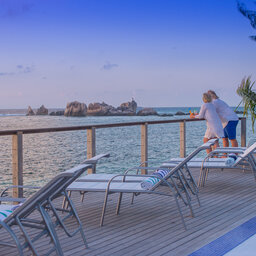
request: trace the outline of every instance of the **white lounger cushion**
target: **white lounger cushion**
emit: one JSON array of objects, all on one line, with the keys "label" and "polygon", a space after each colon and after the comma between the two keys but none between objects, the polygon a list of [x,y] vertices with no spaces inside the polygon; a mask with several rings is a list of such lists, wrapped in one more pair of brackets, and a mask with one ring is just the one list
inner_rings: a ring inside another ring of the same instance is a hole
[{"label": "white lounger cushion", "polygon": [[[212,161],[210,162],[204,162],[203,165],[204,168],[228,168],[228,167],[225,162],[226,161],[218,162]],[[201,168],[202,166],[202,162],[198,162],[194,161],[195,162],[188,162],[187,165],[188,167],[193,168]],[[172,163],[167,163],[169,162],[161,164],[161,167],[168,168],[172,168],[176,166],[178,164],[174,162]]]},{"label": "white lounger cushion", "polygon": [[[105,192],[107,188],[108,183],[106,182],[83,182],[75,181],[77,182],[73,182],[67,189],[67,190],[78,191],[86,191],[91,192],[89,191],[96,192]],[[145,191],[145,190],[141,188],[141,184],[138,182],[112,182],[110,186],[110,191],[117,192],[121,191],[122,192],[132,193],[135,192],[141,192]]]},{"label": "white lounger cushion", "polygon": [[[104,182],[109,181],[109,180],[117,175],[118,175],[118,173],[114,174],[102,174],[98,173],[100,174],[88,174],[76,180],[76,181],[91,182]],[[125,181],[130,182],[128,181],[136,182],[140,182],[144,180],[146,178],[140,177],[129,176],[125,178]],[[123,180],[123,176],[118,176],[112,181],[117,181],[119,182]]]},{"label": "white lounger cushion", "polygon": [[[226,158],[211,158],[207,159],[207,161],[220,162],[225,162]],[[204,158],[193,158],[189,161],[192,162],[202,162],[206,159]],[[180,162],[184,160],[184,158],[172,158],[171,157],[170,162]]]}]

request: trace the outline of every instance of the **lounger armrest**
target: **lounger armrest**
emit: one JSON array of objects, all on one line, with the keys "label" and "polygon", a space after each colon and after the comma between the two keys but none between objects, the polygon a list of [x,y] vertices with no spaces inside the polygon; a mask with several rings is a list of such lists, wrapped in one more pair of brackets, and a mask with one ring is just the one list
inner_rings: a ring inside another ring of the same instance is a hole
[{"label": "lounger armrest", "polygon": [[2,196],[9,190],[13,188],[21,188],[36,189],[40,189],[41,187],[34,186],[24,185],[11,185],[7,187],[0,193],[0,197],[4,197]]},{"label": "lounger armrest", "polygon": [[217,148],[211,152],[213,154],[217,154],[222,153],[220,154],[231,153],[239,153],[237,154],[241,153],[240,154],[244,152],[244,150],[239,148],[240,149],[236,149],[230,148],[231,149],[227,148],[228,149],[221,148]]},{"label": "lounger armrest", "polygon": [[106,153],[108,154],[100,154],[93,157],[84,161],[82,164],[95,164],[93,165],[97,164],[98,161],[102,158],[106,157],[106,158],[110,157],[110,153]]},{"label": "lounger armrest", "polygon": [[[144,178],[151,177],[156,177],[160,179],[162,179],[162,178],[155,175],[151,175],[145,174],[147,175],[143,174],[144,175],[140,174],[129,174],[126,173],[122,174],[118,174],[112,177],[108,182],[110,184],[115,178],[120,177],[124,177],[123,180],[123,182],[125,182],[125,178],[128,177],[146,177]],[[171,171],[170,169],[166,168],[162,167],[164,168],[154,167],[140,167],[142,169],[150,169],[154,170],[159,169],[164,170]],[[127,170],[129,170],[133,169],[131,168],[129,169]],[[138,168],[138,167],[134,167],[137,168]]]},{"label": "lounger armrest", "polygon": [[[167,181],[168,180],[164,178],[159,176],[151,175],[137,175],[139,174],[129,175],[119,174],[111,178],[108,182],[107,188],[106,189],[106,193],[109,193],[111,183],[113,182],[115,178],[120,177],[120,176],[125,178],[126,177],[143,177],[147,178],[151,177],[156,178],[160,180],[168,186],[173,193],[173,185]],[[156,184],[152,187],[152,190],[157,186],[160,184],[158,183]],[[176,189],[179,189],[176,186],[175,184]],[[124,179],[123,182],[125,182]],[[168,170],[170,169],[165,169]],[[170,176],[169,179],[171,176],[170,174]]]},{"label": "lounger armrest", "polygon": [[0,197],[0,204],[3,202],[17,202],[21,203],[25,201],[27,199],[25,198],[20,198],[6,197]]}]

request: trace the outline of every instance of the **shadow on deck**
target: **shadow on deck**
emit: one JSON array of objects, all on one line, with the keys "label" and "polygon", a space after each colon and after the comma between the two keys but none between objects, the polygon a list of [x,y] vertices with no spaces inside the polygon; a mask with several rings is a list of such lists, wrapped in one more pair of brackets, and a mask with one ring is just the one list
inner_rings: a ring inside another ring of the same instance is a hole
[{"label": "shadow on deck", "polygon": [[[141,195],[136,197],[133,205],[130,204],[131,194],[125,195],[122,203],[120,215],[115,215],[115,208],[117,200],[117,194],[110,195],[104,225],[103,227],[99,227],[100,218],[104,195],[103,193],[90,193],[86,194],[84,202],[80,203],[80,197],[79,193],[73,193],[72,197],[84,226],[87,239],[89,245],[89,249],[85,249],[79,234],[74,238],[68,238],[60,232],[59,235],[65,255],[79,256],[118,255],[149,256],[172,255],[187,255],[192,252],[248,220],[256,215],[256,203],[255,199],[256,191],[256,184],[252,173],[246,172],[239,170],[211,170],[205,187],[200,189],[200,193],[201,207],[199,207],[194,197],[193,203],[195,214],[195,218],[189,217],[189,209],[183,209],[188,230],[186,232],[182,225],[181,220],[174,201],[172,198],[154,195]],[[4,247],[0,247],[0,255],[16,256],[18,254],[12,248]],[[42,242],[38,245],[40,253],[43,255],[45,250],[48,246],[47,240]],[[199,170],[192,170],[194,177],[198,177]],[[5,235],[1,232],[0,239]]]}]

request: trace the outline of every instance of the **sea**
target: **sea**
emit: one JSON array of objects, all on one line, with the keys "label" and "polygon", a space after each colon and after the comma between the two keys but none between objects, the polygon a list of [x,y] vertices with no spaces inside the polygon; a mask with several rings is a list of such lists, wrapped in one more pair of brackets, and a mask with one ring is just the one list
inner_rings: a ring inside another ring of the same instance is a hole
[{"label": "sea", "polygon": [[[86,159],[86,131],[69,131],[65,132],[59,132],[32,134],[23,135],[23,153],[24,185],[43,185],[58,173],[73,167]],[[9,130],[33,128],[42,128],[63,127],[85,125],[158,120],[171,120],[188,118],[188,116],[182,116],[174,115],[179,111],[186,113],[190,111],[199,111],[200,107],[163,107],[159,108],[153,108],[160,114],[174,114],[173,116],[113,116],[91,117],[40,116],[26,116],[26,109],[0,109],[0,131]],[[122,173],[127,169],[131,167],[136,166],[140,163],[140,126],[129,126],[127,127],[105,128],[96,130],[96,154],[105,153],[110,153],[110,158],[104,159],[99,162],[97,168],[97,173]],[[149,125],[148,130],[148,154],[151,165],[156,166],[172,157],[179,157],[179,149],[180,145],[179,136],[179,123]],[[0,190],[10,184],[12,184],[12,136],[0,136]],[[199,122],[188,122],[186,126],[186,152],[189,153],[202,144],[204,134],[206,129],[206,124],[204,120]],[[251,126],[250,116],[247,120],[247,139],[253,136]],[[240,123],[237,129],[237,137],[240,145]],[[61,109],[53,109],[48,112],[59,110]],[[206,154],[202,151],[201,156]]]}]

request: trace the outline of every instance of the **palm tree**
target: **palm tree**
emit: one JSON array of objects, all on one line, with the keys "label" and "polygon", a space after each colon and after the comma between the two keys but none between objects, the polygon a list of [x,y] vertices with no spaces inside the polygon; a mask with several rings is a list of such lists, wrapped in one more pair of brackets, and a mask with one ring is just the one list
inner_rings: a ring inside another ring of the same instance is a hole
[{"label": "palm tree", "polygon": [[[245,5],[245,4],[238,0],[237,3],[238,11],[239,9],[240,13],[248,19],[249,19],[250,23],[252,27],[252,28],[256,29],[256,11],[252,10],[249,10]],[[249,37],[251,38],[251,39],[255,41],[256,41],[256,36],[254,35]],[[256,1],[253,1],[254,4],[256,4]]]},{"label": "palm tree", "polygon": [[244,113],[242,113],[248,117],[248,112],[250,112],[251,116],[252,126],[253,134],[254,132],[254,125],[256,117],[256,94],[252,88],[255,82],[251,82],[251,78],[250,76],[248,77],[246,79],[246,77],[242,80],[240,85],[237,89],[237,94],[243,98],[238,106],[242,103],[244,104]]}]

